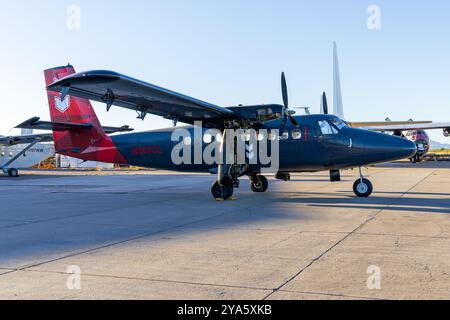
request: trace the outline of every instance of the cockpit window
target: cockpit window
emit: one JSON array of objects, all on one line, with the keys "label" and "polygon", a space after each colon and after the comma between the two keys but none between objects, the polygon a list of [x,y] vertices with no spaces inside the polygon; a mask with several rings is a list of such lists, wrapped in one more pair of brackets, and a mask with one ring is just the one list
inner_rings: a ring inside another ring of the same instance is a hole
[{"label": "cockpit window", "polygon": [[338,118],[334,118],[330,121],[339,129],[341,129],[348,126],[347,125],[345,122]]},{"label": "cockpit window", "polygon": [[328,121],[324,120],[323,121],[319,121],[319,126],[322,134],[325,135],[331,135],[338,134],[338,133],[337,129],[332,126]]}]

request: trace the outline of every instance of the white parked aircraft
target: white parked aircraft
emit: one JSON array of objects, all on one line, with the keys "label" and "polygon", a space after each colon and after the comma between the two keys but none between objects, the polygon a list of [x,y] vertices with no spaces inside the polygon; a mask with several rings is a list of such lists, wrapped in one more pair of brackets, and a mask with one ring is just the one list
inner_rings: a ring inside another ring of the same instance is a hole
[{"label": "white parked aircraft", "polygon": [[[53,141],[53,133],[35,134],[30,134],[34,130],[42,130],[63,131],[69,128],[77,127],[77,125],[69,125],[62,123],[41,121],[39,117],[34,117],[15,127],[24,130],[32,130],[30,131],[22,131],[23,134],[19,136],[0,136],[0,170],[11,177],[19,177],[19,169],[29,168],[41,162],[54,155],[55,151]],[[124,126],[120,127],[103,127],[103,130],[108,134],[133,131],[129,126]]]},{"label": "white parked aircraft", "polygon": [[19,136],[0,136],[0,170],[5,174],[7,174],[11,177],[19,177],[19,169],[24,169],[29,168],[45,160],[54,155],[54,148],[53,141],[53,134],[24,134]]}]

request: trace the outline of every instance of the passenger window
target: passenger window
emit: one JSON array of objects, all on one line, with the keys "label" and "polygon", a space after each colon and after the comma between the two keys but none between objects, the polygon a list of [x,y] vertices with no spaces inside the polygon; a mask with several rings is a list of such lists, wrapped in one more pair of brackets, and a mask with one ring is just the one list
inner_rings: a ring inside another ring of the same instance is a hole
[{"label": "passenger window", "polygon": [[258,141],[262,141],[266,139],[265,133],[261,132],[258,132],[257,135],[257,139]]},{"label": "passenger window", "polygon": [[298,140],[301,139],[302,136],[301,131],[300,129],[294,129],[292,132],[292,137],[294,140]]},{"label": "passenger window", "polygon": [[325,135],[333,135],[338,133],[337,130],[338,129],[333,128],[328,122],[328,121],[323,120],[325,121],[319,121],[319,126],[322,134]]},{"label": "passenger window", "polygon": [[244,132],[240,137],[242,142],[249,142],[251,139],[251,134],[247,132]]},{"label": "passenger window", "polygon": [[208,144],[212,142],[212,136],[210,134],[206,134],[206,136],[205,134],[203,138],[204,142],[204,143]]},{"label": "passenger window", "polygon": [[273,141],[277,139],[277,138],[276,134],[271,131],[268,135],[268,140],[269,140]]},{"label": "passenger window", "polygon": [[184,144],[187,146],[192,145],[192,141],[191,137],[187,137],[185,138],[184,139]]}]

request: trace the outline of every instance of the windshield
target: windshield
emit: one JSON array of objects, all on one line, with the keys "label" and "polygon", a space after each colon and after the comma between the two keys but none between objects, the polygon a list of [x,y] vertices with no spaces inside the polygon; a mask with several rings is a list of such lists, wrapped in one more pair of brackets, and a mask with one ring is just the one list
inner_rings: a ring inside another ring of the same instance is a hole
[{"label": "windshield", "polygon": [[324,120],[320,121],[319,122],[319,127],[322,134],[323,135],[333,135],[338,134],[338,132],[336,128],[331,125],[328,121]]},{"label": "windshield", "polygon": [[347,124],[342,120],[338,118],[334,118],[330,120],[332,121],[331,122],[339,129],[341,129],[347,127]]}]

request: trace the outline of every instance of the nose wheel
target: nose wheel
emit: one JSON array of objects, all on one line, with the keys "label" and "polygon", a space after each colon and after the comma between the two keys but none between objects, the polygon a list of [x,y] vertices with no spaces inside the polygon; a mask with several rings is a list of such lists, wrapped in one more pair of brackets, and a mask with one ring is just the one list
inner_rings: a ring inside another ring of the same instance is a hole
[{"label": "nose wheel", "polygon": [[360,167],[360,177],[359,179],[355,181],[353,188],[354,192],[356,196],[362,198],[366,198],[368,197],[372,194],[373,190],[373,186],[371,182],[367,179],[363,177],[362,172]]}]

